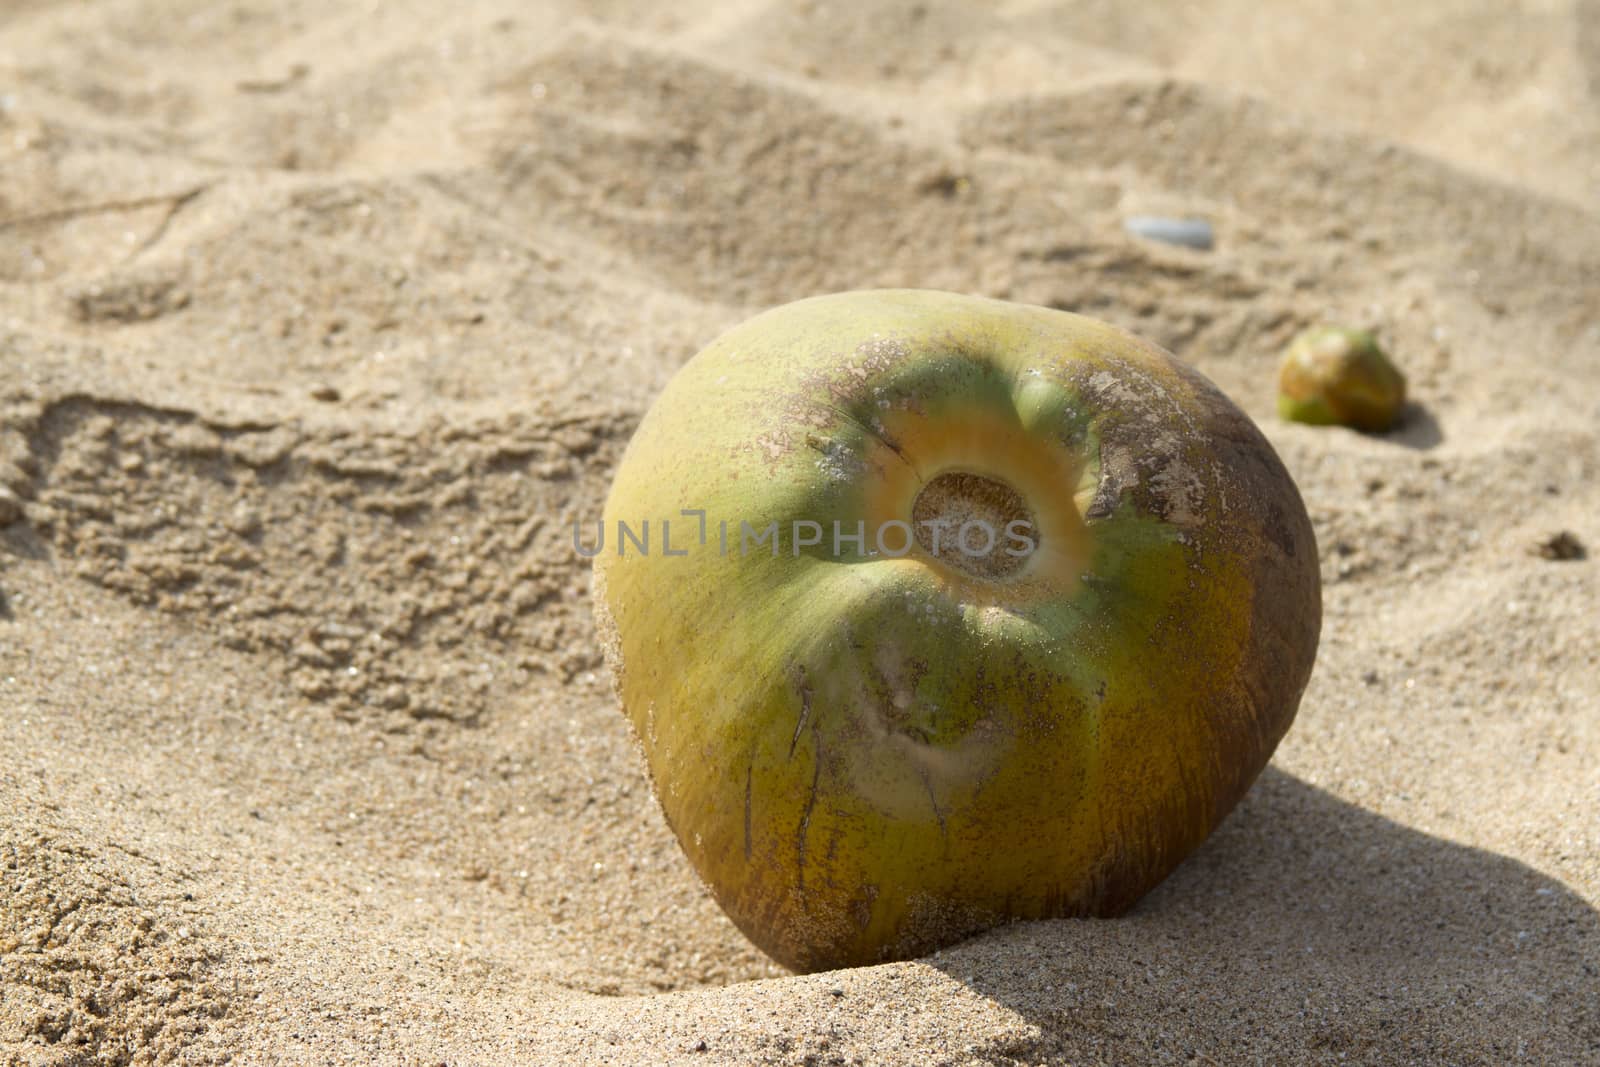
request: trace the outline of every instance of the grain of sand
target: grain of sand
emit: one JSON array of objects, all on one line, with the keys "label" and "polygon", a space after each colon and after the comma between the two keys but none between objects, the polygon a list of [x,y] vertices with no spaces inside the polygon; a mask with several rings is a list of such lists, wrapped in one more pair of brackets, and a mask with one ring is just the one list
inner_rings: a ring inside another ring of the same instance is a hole
[{"label": "grain of sand", "polygon": [[[332,0],[13,0],[0,8],[0,627],[0,1063],[33,1065],[187,1063],[1600,1063],[1600,589],[1596,560],[1540,546],[1600,543],[1600,11],[1592,0],[1527,3],[905,3],[345,3]],[[1327,616],[1320,660],[1297,723],[1255,791],[1206,846],[1123,920],[1018,924],[917,962],[805,977],[787,976],[744,942],[701,889],[662,821],[602,673],[582,565],[562,523],[595,514],[630,429],[676,367],[718,331],[762,307],[822,291],[882,285],[950,288],[1079,310],[1131,327],[1206,371],[1262,424],[1302,487],[1321,542]],[[1327,319],[1374,328],[1410,376],[1416,406],[1404,429],[1381,438],[1285,425],[1272,416],[1274,354],[1297,329]],[[1139,242],[1119,222],[1133,213],[1205,215],[1218,234],[1211,253]]]}]

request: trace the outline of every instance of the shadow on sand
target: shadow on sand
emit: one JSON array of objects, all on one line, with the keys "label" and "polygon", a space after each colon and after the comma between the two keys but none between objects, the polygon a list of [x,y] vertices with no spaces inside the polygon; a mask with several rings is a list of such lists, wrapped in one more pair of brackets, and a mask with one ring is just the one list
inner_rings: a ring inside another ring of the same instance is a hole
[{"label": "shadow on sand", "polygon": [[1399,424],[1389,432],[1381,435],[1381,439],[1419,451],[1428,451],[1440,445],[1444,439],[1443,428],[1434,415],[1425,407],[1417,403],[1406,403]]},{"label": "shadow on sand", "polygon": [[1195,855],[1123,919],[1017,924],[937,954],[926,961],[1038,1027],[1038,1039],[1008,1055],[1090,1062],[1466,1062],[1600,1062],[1600,913],[1564,885],[1511,858],[1440,840],[1354,806],[1270,767],[1241,806]]}]

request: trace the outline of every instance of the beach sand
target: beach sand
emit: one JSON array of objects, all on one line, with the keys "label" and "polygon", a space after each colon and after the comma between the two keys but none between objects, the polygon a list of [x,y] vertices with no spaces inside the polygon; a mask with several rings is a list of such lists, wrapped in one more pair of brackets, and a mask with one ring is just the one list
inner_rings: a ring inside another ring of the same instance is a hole
[{"label": "beach sand", "polygon": [[[0,1064],[439,1063],[1600,1063],[1600,29],[1596,2],[1310,3],[623,3],[12,0],[0,13]],[[663,821],[605,675],[569,523],[595,516],[629,433],[674,370],[721,330],[762,308],[828,290],[932,286],[1063,307],[1126,325],[1204,370],[1260,423],[1300,484],[1320,542],[1326,613],[1318,665],[1293,728],[1255,789],[1206,845],[1124,919],[1018,923],[916,962],[792,977],[751,947],[704,892]],[[1373,328],[1409,377],[1415,405],[1402,429],[1382,437],[1284,424],[1273,414],[1276,355],[1297,330],[1323,320]],[[1210,218],[1217,246],[1208,253],[1131,238],[1121,220],[1150,212]],[[1588,558],[1550,558],[1564,531]]]}]

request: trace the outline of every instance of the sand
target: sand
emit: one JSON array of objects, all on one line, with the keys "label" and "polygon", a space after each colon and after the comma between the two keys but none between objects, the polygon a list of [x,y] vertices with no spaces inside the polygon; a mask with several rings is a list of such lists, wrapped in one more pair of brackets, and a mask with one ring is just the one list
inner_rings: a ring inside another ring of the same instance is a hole
[{"label": "sand", "polygon": [[[290,1063],[1596,1063],[1600,1058],[1600,5],[1587,0],[1528,3],[925,3],[392,3],[12,0],[0,10],[0,1056],[3,1064]],[[1124,919],[1016,924],[919,961],[806,977],[788,975],[751,948],[702,890],[663,822],[605,677],[569,521],[597,516],[614,462],[652,397],[699,345],[755,310],[818,292],[886,284],[956,289],[1083,311],[1134,329],[1203,369],[1259,421],[1302,487],[1320,542],[1327,614],[1318,665],[1295,726],[1251,795],[1204,847]],[[1272,411],[1275,356],[1295,330],[1325,320],[1373,328],[1409,376],[1417,407],[1386,437],[1283,424]],[[1201,214],[1216,227],[1211,252],[1140,241],[1121,229],[1128,214]]]}]

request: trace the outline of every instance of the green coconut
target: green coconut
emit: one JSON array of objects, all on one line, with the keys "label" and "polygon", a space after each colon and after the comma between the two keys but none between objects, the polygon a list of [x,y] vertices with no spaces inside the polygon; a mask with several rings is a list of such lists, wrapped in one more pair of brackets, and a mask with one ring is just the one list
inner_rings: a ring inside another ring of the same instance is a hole
[{"label": "green coconut", "polygon": [[595,612],[614,682],[672,831],[719,903],[752,941],[784,965],[806,971],[914,957],[1009,920],[1120,914],[1159,882],[1215,828],[1256,778],[1291,722],[1313,664],[1320,624],[1319,557],[1296,485],[1253,423],[1200,374],[1153,346],[1102,322],[1055,310],[930,291],[871,291],[819,297],[776,308],[730,330],[685,365],[644,418],[614,475],[594,575]]},{"label": "green coconut", "polygon": [[1406,380],[1369,332],[1337,327],[1318,327],[1300,334],[1287,349],[1280,363],[1278,407],[1280,416],[1288,420],[1317,425],[1340,425],[1368,432],[1383,432],[1396,425],[1405,407]]}]

